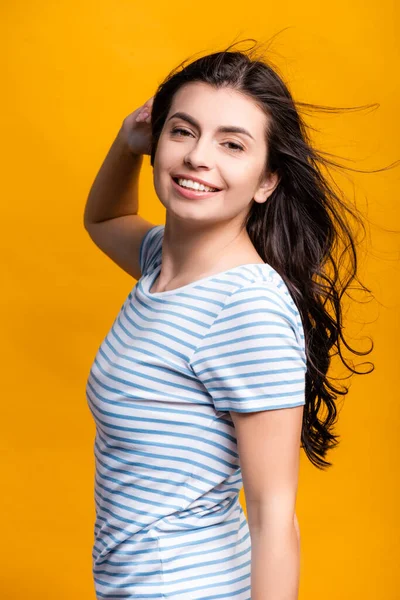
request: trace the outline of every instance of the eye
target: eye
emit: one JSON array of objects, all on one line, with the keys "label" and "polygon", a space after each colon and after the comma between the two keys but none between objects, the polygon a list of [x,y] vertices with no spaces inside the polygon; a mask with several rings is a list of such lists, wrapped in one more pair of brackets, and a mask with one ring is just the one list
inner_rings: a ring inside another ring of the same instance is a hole
[{"label": "eye", "polygon": [[191,132],[182,128],[176,127],[178,128],[174,128],[171,132],[171,134],[176,135],[180,132],[186,133],[190,135],[191,135]]},{"label": "eye", "polygon": [[235,146],[234,152],[235,151],[244,151],[244,149],[241,145],[231,142],[227,142],[225,143],[232,145],[230,146]]},{"label": "eye", "polygon": [[[171,132],[171,135],[174,135],[180,137],[182,133],[183,134],[193,135],[191,133],[191,132],[185,129],[179,127],[175,127]],[[240,145],[233,142],[225,142],[225,144],[229,144],[235,148],[229,148],[233,151],[236,152],[240,152],[244,151],[244,148]],[[185,135],[183,136],[186,137]]]}]

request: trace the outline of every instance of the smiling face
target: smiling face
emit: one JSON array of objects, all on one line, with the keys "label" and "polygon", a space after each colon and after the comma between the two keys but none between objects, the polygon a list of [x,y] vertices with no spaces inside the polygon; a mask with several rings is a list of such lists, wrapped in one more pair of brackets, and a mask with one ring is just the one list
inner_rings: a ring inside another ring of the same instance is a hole
[{"label": "smiling face", "polygon": [[[202,82],[192,82],[181,87],[175,95],[159,139],[155,156],[153,173],[154,185],[158,197],[171,216],[190,221],[214,223],[231,220],[237,217],[241,220],[248,212],[253,201],[264,203],[278,184],[278,176],[274,173],[260,183],[264,173],[267,155],[265,134],[267,117],[255,103],[231,88],[216,89]],[[191,193],[187,194],[181,193],[173,180],[177,174],[199,179],[221,190],[201,197]]]}]

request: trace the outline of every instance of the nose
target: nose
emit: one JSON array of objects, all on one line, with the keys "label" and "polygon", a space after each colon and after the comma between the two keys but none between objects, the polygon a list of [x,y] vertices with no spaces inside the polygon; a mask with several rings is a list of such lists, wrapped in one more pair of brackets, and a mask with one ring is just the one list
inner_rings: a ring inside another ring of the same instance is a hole
[{"label": "nose", "polygon": [[207,144],[205,140],[199,140],[198,142],[193,144],[191,148],[186,154],[184,160],[185,164],[189,164],[195,168],[199,168],[201,167],[209,169],[212,168],[212,152],[209,144]]}]

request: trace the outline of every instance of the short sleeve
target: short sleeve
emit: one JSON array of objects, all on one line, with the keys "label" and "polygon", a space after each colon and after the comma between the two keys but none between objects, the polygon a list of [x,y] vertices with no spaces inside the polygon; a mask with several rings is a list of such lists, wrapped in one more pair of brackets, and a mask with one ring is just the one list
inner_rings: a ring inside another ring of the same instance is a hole
[{"label": "short sleeve", "polygon": [[142,240],[139,252],[139,259],[142,277],[143,276],[150,272],[157,263],[158,259],[161,257],[162,247],[162,242],[165,225],[156,225],[147,231]]},{"label": "short sleeve", "polygon": [[253,412],[297,406],[305,404],[305,384],[306,362],[304,343],[304,335],[300,315],[291,297],[276,285],[262,281],[247,285],[231,294],[192,356],[190,363],[193,370],[210,395],[217,411]]}]

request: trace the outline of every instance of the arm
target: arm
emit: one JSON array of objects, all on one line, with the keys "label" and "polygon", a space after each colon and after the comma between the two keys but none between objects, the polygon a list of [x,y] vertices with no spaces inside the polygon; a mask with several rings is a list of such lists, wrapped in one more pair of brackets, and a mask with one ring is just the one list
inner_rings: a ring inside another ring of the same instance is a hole
[{"label": "arm", "polygon": [[134,111],[125,118],[115,139],[93,183],[86,203],[84,215],[84,224],[86,229],[90,225],[112,220],[121,217],[137,215],[138,211],[138,191],[139,175],[143,160],[143,154],[151,154],[151,119],[150,115],[154,98],[152,96],[145,104]]},{"label": "arm", "polygon": [[298,476],[300,439],[302,422],[303,406],[274,410],[246,413],[230,411],[236,432],[252,546],[251,587],[251,600],[297,600],[298,596],[300,565],[300,536],[295,510]]},{"label": "arm", "polygon": [[288,291],[273,273],[267,280],[247,283],[230,295],[191,358],[191,367],[209,393],[216,410],[223,412],[229,411],[235,428],[237,446],[246,500],[248,522],[252,543],[252,600],[296,600],[299,574],[299,546],[296,531],[295,506],[305,391],[306,359],[301,318]]},{"label": "arm", "polygon": [[[86,204],[84,214],[84,226],[94,243],[110,258],[120,267],[135,279],[139,279],[141,275],[139,260],[139,255],[141,243],[145,234],[153,227],[152,223],[138,215],[138,197],[139,175],[143,159],[143,155],[133,153],[127,141],[127,134],[123,127],[129,126],[130,120],[121,128],[112,145],[92,185]],[[134,113],[128,117],[133,118]]]},{"label": "arm", "polygon": [[84,211],[84,223],[85,227],[114,218],[127,215],[136,215],[138,211],[138,189],[139,175],[143,160],[143,156],[133,154],[125,140],[121,129],[112,144],[91,187]]},{"label": "arm", "polygon": [[273,526],[262,528],[252,534],[251,600],[297,600],[298,596],[300,568],[300,554],[299,539],[293,523],[282,524],[276,524],[275,531]]}]

